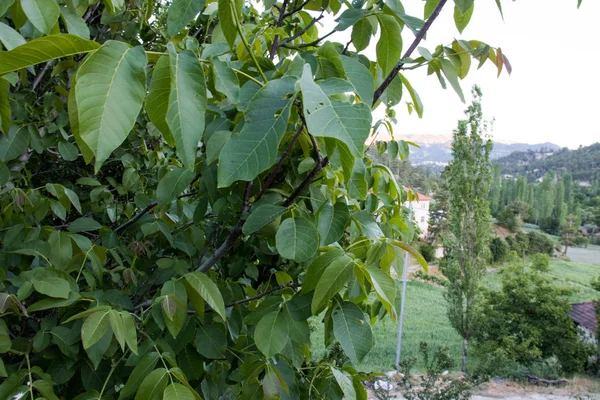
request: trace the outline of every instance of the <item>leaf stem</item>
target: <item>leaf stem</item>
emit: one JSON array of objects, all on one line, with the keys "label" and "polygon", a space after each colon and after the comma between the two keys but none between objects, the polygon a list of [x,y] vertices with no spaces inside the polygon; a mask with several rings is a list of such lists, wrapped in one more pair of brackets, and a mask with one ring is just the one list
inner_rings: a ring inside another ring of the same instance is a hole
[{"label": "leaf stem", "polygon": [[113,363],[113,364],[110,371],[105,380],[101,390],[99,394],[98,399],[101,399],[103,394],[110,379],[117,367],[125,357],[128,352],[126,349],[120,359]]},{"label": "leaf stem", "polygon": [[240,70],[233,68],[231,68],[233,71],[251,80],[260,86],[264,86],[264,83],[260,81],[248,74]]},{"label": "leaf stem", "polygon": [[28,388],[31,398],[31,400],[34,400],[33,385],[33,381],[32,377],[31,370],[29,355],[27,352],[25,355],[27,363],[28,371],[28,375],[29,379],[28,384]]},{"label": "leaf stem", "polygon": [[245,47],[253,61],[258,71],[263,79],[265,83],[269,81],[266,76],[262,70],[254,53],[250,47],[245,36],[240,23],[234,3],[233,5],[234,0],[230,0],[231,6],[231,12],[238,32]]}]

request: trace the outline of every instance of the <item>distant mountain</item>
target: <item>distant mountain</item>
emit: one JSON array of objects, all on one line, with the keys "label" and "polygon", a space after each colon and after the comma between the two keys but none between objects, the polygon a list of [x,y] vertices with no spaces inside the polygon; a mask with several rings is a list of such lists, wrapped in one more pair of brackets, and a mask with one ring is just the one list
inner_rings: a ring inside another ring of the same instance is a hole
[{"label": "distant mountain", "polygon": [[[410,156],[410,160],[413,165],[422,165],[430,167],[432,170],[438,172],[442,170],[452,158],[451,149],[452,137],[449,135],[403,135],[401,139],[419,144],[420,148],[411,147]],[[560,147],[551,143],[531,144],[494,142],[491,158],[496,159],[507,156],[515,152],[537,151],[542,150],[548,152],[559,150]]]},{"label": "distant mountain", "polygon": [[559,177],[568,172],[572,174],[575,181],[585,184],[592,180],[600,174],[600,143],[596,143],[592,145],[572,150],[565,148],[553,152],[541,151],[518,151],[496,160],[502,167],[502,173],[512,175],[522,175],[527,177],[529,181],[534,181],[542,177],[548,172],[555,172]]}]

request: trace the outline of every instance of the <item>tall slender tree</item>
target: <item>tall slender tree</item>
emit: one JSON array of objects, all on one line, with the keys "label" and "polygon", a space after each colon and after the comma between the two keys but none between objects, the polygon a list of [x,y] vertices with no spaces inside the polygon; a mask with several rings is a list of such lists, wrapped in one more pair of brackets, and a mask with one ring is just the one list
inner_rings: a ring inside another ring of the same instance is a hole
[{"label": "tall slender tree", "polygon": [[469,343],[476,325],[477,293],[486,268],[486,262],[489,251],[490,225],[490,213],[487,195],[490,189],[491,167],[489,159],[492,146],[490,138],[484,139],[487,129],[482,117],[481,98],[481,90],[476,86],[472,89],[473,101],[466,111],[467,119],[459,121],[452,144],[453,158],[444,171],[443,176],[449,187],[448,233],[443,239],[445,255],[442,270],[449,280],[446,295],[448,315],[451,323],[463,338],[462,363],[462,370],[466,372]]}]

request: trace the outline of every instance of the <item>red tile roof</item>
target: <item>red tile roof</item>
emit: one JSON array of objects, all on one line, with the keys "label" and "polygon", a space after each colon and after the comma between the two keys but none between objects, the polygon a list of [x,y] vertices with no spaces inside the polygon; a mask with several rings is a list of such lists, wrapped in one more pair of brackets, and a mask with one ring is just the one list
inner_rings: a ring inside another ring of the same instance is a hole
[{"label": "red tile roof", "polygon": [[569,315],[577,324],[586,328],[592,331],[596,331],[597,327],[597,320],[594,305],[592,302],[586,302],[580,303],[572,304],[572,309],[569,313]]}]

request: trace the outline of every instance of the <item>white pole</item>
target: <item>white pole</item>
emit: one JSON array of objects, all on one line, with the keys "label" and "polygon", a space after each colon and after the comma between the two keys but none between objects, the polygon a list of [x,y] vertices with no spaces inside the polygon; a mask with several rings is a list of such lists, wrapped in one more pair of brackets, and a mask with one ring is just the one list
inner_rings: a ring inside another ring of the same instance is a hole
[{"label": "white pole", "polygon": [[[405,251],[404,258],[402,284],[401,305],[399,322],[396,355],[395,365],[397,371],[399,367],[401,353],[402,341],[403,324],[405,300],[406,296],[406,290],[408,270],[408,265],[409,255],[407,251]],[[409,222],[412,218],[412,203],[410,203],[409,210]]]}]

